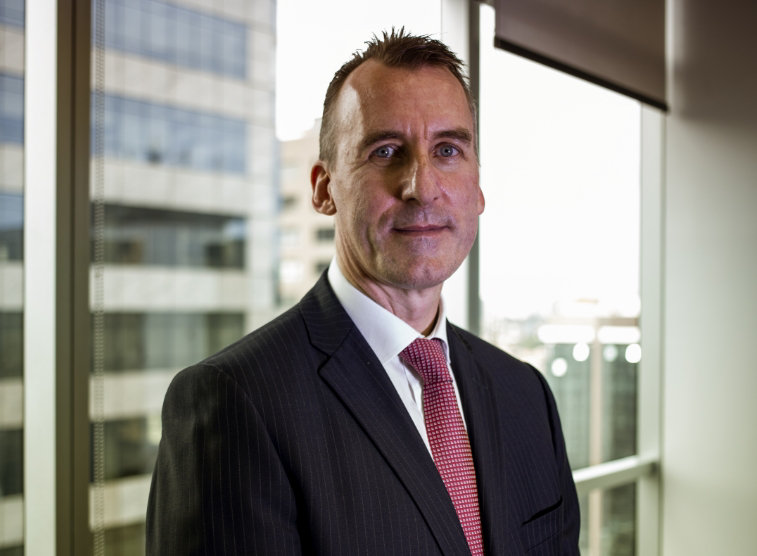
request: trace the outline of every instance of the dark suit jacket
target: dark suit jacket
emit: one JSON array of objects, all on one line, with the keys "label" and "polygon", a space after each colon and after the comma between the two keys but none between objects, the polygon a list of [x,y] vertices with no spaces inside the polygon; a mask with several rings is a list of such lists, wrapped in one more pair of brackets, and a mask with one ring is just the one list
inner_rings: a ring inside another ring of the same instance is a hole
[{"label": "dark suit jacket", "polygon": [[[414,555],[461,555],[470,553],[454,509],[429,453],[380,362],[339,303],[324,276],[298,305],[263,327],[206,360],[179,373],[170,386],[163,406],[163,432],[147,510],[147,553],[151,555],[229,554]],[[468,427],[477,475],[486,555],[578,555],[579,510],[554,399],[539,372],[459,328],[447,324],[450,353]]]}]

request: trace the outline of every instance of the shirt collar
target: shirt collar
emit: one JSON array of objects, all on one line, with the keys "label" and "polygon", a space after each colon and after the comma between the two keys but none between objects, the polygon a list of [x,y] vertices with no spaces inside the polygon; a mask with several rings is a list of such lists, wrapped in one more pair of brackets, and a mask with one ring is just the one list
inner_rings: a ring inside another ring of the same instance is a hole
[{"label": "shirt collar", "polygon": [[[329,267],[327,276],[334,293],[345,310],[380,361],[384,365],[393,358],[398,356],[400,352],[416,339],[423,337],[417,330],[358,290],[345,278],[334,257]],[[446,311],[443,300],[440,299],[439,314],[434,328],[426,338],[437,338],[441,340],[449,365],[449,352],[447,342]]]}]

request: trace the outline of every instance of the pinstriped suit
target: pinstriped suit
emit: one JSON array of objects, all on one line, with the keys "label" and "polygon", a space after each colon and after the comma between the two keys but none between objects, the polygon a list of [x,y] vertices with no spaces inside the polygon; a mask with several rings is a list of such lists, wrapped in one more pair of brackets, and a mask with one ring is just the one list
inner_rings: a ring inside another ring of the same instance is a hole
[{"label": "pinstriped suit", "polygon": [[[335,297],[324,275],[299,304],[272,322],[206,360],[179,373],[168,390],[163,409],[163,433],[147,511],[147,553],[153,555],[225,554],[430,555],[468,555],[465,538],[450,500],[428,452],[384,370]],[[542,555],[577,554],[578,506],[553,397],[538,372],[453,325],[447,325],[451,356],[467,421],[477,474],[486,553],[491,555],[522,554]]]}]

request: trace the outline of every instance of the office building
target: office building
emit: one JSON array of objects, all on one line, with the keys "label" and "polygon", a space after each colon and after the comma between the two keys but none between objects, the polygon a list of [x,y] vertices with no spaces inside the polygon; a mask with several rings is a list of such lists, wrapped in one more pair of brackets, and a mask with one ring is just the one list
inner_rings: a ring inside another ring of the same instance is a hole
[{"label": "office building", "polygon": [[[277,312],[277,144],[274,127],[275,1],[215,2],[144,0],[107,0],[93,3],[91,131],[92,267],[90,278],[93,337],[91,395],[91,526],[103,532],[107,554],[136,554],[143,545],[144,513],[160,430],[160,409],[166,388],[176,371],[216,351],[272,317]],[[0,300],[0,440],[1,552],[19,545],[21,521],[8,518],[21,510],[21,313],[24,75],[23,66],[24,2],[3,2],[0,20],[3,57],[0,68],[0,163],[2,167],[0,249],[3,294]]]}]

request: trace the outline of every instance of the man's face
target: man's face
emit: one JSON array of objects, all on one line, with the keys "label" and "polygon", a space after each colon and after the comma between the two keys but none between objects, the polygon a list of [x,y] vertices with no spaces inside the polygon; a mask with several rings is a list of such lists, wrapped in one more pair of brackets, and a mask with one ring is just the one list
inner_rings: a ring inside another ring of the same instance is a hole
[{"label": "man's face", "polygon": [[462,263],[475,238],[479,216],[484,209],[484,198],[478,182],[478,165],[474,147],[473,121],[462,86],[446,68],[429,66],[414,70],[391,68],[370,59],[354,70],[343,86],[335,105],[335,160],[315,165],[311,176],[314,205],[319,212],[335,215],[337,257],[343,272],[354,281],[407,290],[421,290],[441,285]]}]

